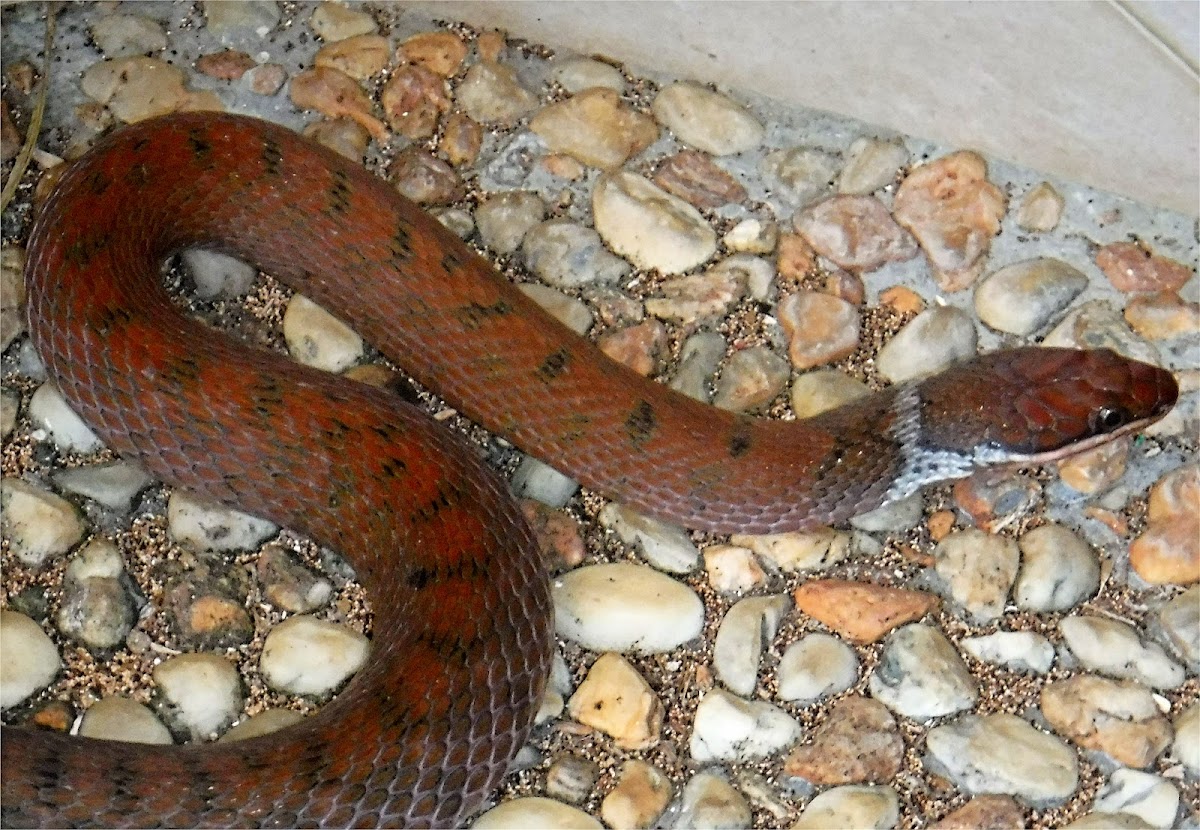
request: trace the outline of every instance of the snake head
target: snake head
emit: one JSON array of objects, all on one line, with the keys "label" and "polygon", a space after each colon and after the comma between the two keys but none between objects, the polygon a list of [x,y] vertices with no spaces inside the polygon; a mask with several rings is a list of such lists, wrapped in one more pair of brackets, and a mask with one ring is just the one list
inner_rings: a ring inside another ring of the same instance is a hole
[{"label": "snake head", "polygon": [[1124,357],[1111,351],[1029,347],[992,353],[963,364],[919,385],[926,444],[973,457],[977,464],[1043,463],[1075,454],[1125,434],[1139,431],[1165,415],[1178,399],[1178,385],[1171,371]]}]

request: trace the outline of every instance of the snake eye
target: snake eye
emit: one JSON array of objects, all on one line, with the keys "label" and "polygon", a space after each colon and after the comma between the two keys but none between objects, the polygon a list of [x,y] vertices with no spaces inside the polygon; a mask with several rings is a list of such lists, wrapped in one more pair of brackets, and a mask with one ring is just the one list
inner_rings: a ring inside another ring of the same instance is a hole
[{"label": "snake eye", "polygon": [[1125,408],[1118,406],[1102,406],[1092,412],[1089,418],[1089,425],[1094,434],[1103,434],[1111,432],[1130,422],[1130,415]]}]

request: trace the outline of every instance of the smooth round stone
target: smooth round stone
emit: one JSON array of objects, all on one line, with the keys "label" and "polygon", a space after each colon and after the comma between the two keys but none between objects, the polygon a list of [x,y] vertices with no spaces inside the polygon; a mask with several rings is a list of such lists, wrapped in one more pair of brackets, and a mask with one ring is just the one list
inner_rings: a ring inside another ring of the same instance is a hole
[{"label": "smooth round stone", "polygon": [[778,225],[774,220],[751,217],[740,221],[729,230],[721,240],[730,251],[750,254],[769,254],[775,251],[778,241]]},{"label": "smooth round stone", "polygon": [[743,830],[750,826],[752,816],[750,807],[743,795],[724,778],[712,772],[698,772],[687,782],[681,795],[679,810],[673,825],[674,830]]},{"label": "smooth round stone", "polygon": [[979,660],[1018,671],[1046,674],[1053,664],[1055,654],[1053,646],[1047,638],[1034,632],[1007,632],[1001,631],[988,635],[965,638],[960,642],[964,651]]},{"label": "smooth round stone", "polygon": [[556,289],[534,283],[524,283],[517,286],[521,291],[536,302],[541,308],[577,334],[584,334],[591,328],[595,316],[587,304]]},{"label": "smooth round stone", "polygon": [[193,740],[206,740],[214,737],[235,720],[244,705],[237,670],[229,661],[213,654],[190,653],[169,658],[154,669],[153,678],[169,707],[169,711],[176,727],[188,733]]},{"label": "smooth round stone", "polygon": [[934,552],[936,574],[945,582],[954,601],[963,606],[975,622],[982,623],[994,619],[1003,613],[1009,590],[1017,574],[1020,560],[1019,548],[1013,540],[976,529],[967,529],[949,535],[940,542]]},{"label": "smooth round stone", "polygon": [[1117,762],[1127,766],[1146,767],[1154,763],[1171,740],[1171,725],[1160,709],[1153,693],[1144,686],[1132,681],[1116,681],[1093,675],[1077,674],[1072,677],[1045,685],[1040,696],[1040,708],[1046,720],[1054,731],[1086,748],[1105,752]]},{"label": "smooth round stone", "polygon": [[521,86],[516,74],[510,67],[491,61],[482,61],[472,66],[457,87],[456,101],[473,120],[486,125],[510,126],[538,105],[538,97]]},{"label": "smooth round stone", "polygon": [[764,584],[767,577],[752,551],[747,548],[731,545],[712,545],[703,550],[704,565],[709,583],[715,590],[724,594],[739,594],[744,593]]},{"label": "smooth round stone", "polygon": [[547,106],[530,120],[530,130],[541,138],[552,153],[565,154],[586,165],[607,170],[614,170],[649,146],[658,138],[659,128],[654,119],[634,109],[622,99],[619,93],[607,88],[589,88],[570,98]]},{"label": "smooth round stone", "polygon": [[111,509],[123,512],[129,510],[135,497],[154,481],[139,465],[123,461],[63,469],[52,474],[55,483],[68,492],[91,499]]},{"label": "smooth round stone", "polygon": [[274,0],[242,0],[236,3],[229,3],[218,0],[208,0],[203,5],[208,30],[215,36],[243,29],[253,30],[257,35],[264,36],[280,23],[281,11]]},{"label": "smooth round stone", "polygon": [[600,512],[598,517],[601,524],[614,532],[626,544],[640,548],[645,559],[656,568],[671,573],[685,574],[695,569],[699,561],[699,552],[684,529],[644,515],[630,508],[610,502]]},{"label": "smooth round stone", "polygon": [[181,68],[160,59],[142,56],[133,56],[102,61],[89,66],[80,76],[80,87],[88,97],[106,106],[121,123],[131,123],[184,108],[222,111],[224,107],[219,97],[212,91],[193,92],[186,87],[184,73]]},{"label": "smooth round stone", "polygon": [[1184,682],[1186,674],[1182,666],[1173,661],[1158,644],[1142,641],[1137,630],[1126,623],[1104,617],[1084,616],[1070,616],[1060,621],[1060,628],[1067,646],[1085,668],[1116,678],[1136,680],[1157,689],[1174,689]]},{"label": "smooth round stone", "polygon": [[528,231],[543,220],[545,213],[545,204],[535,193],[524,191],[511,191],[491,196],[477,207],[474,217],[484,244],[498,254],[511,254],[517,250]]},{"label": "smooth round stone", "polygon": [[290,356],[302,364],[333,372],[339,372],[353,365],[363,356],[364,348],[361,337],[343,322],[304,296],[296,293],[289,302],[283,318],[283,332]]},{"label": "smooth round stone", "polygon": [[1134,815],[1126,813],[1112,813],[1092,812],[1064,826],[1064,830],[1155,830],[1155,826]]},{"label": "smooth round stone", "polygon": [[524,797],[505,802],[479,816],[471,825],[474,830],[602,830],[603,825],[593,817],[576,808],[555,800],[543,797]]},{"label": "smooth round stone", "polygon": [[957,362],[976,356],[978,334],[971,318],[960,310],[951,306],[938,306],[923,311],[903,328],[880,351],[875,364],[879,372],[891,382],[897,383],[938,372]]},{"label": "smooth round stone", "polygon": [[701,214],[687,202],[662,190],[643,177],[626,171],[604,174],[596,183],[593,192],[593,207],[596,229],[607,244],[618,254],[644,269],[656,269],[666,275],[682,273],[710,259],[716,250],[716,234]]},{"label": "smooth round stone", "polygon": [[663,714],[662,704],[642,675],[624,658],[612,652],[603,655],[593,664],[584,680],[566,705],[572,718],[613,738],[618,747],[633,750],[647,748],[657,743],[660,737]]},{"label": "smooth round stone", "polygon": [[242,296],[250,290],[257,275],[255,268],[239,259],[218,252],[201,249],[187,249],[181,255],[182,262],[195,283],[197,295],[203,299],[213,299],[220,296],[231,297]]},{"label": "smooth round stone", "polygon": [[777,672],[778,695],[781,699],[804,705],[849,689],[858,681],[859,660],[853,649],[840,639],[832,635],[818,632],[806,636],[791,644],[781,657]]},{"label": "smooth round stone", "polygon": [[15,426],[20,409],[20,396],[12,389],[5,388],[0,390],[0,440],[7,438]]},{"label": "smooth round stone", "polygon": [[1135,770],[1119,769],[1113,772],[1104,788],[1098,793],[1093,804],[1093,810],[1097,813],[1128,814],[1138,817],[1154,827],[1167,828],[1174,826],[1179,804],[1180,796],[1177,787],[1161,776]]},{"label": "smooth round stone", "polygon": [[0,652],[4,653],[0,664],[0,709],[8,709],[22,702],[34,693],[51,684],[61,665],[61,659],[52,640],[35,621],[23,614],[14,611],[0,610]]},{"label": "smooth round stone", "polygon": [[838,191],[843,194],[866,195],[888,186],[894,182],[899,171],[909,161],[908,149],[898,140],[883,140],[867,137],[859,137],[852,142],[847,152],[847,160],[838,178]]},{"label": "smooth round stone", "polygon": [[960,788],[973,795],[991,793],[1013,795],[1031,806],[1042,808],[1060,804],[1074,793],[1079,781],[1076,755],[1066,744],[1056,737],[1041,732],[1022,719],[1006,712],[986,716],[966,715],[953,722],[931,729],[926,735],[926,745],[932,761]]},{"label": "smooth round stone", "polygon": [[723,761],[743,762],[765,757],[783,751],[801,737],[801,725],[783,709],[763,701],[745,701],[718,688],[706,693],[697,707],[694,727],[689,745],[692,757],[696,762]]},{"label": "smooth round stone", "polygon": [[334,3],[320,3],[309,18],[309,25],[320,38],[328,43],[375,32],[377,27],[372,17],[364,11],[360,11]]},{"label": "smooth round stone", "polygon": [[745,598],[737,602],[726,614],[718,630],[713,647],[713,664],[717,677],[734,693],[745,696],[752,695],[757,684],[757,675],[764,647],[771,642],[792,605],[790,598],[786,595]]},{"label": "smooth round stone", "polygon": [[790,368],[788,362],[765,346],[755,346],[736,351],[727,359],[715,387],[713,406],[735,412],[751,411],[767,405],[783,392],[790,377]]},{"label": "smooth round stone", "polygon": [[1013,597],[1018,607],[1035,612],[1052,612],[1069,610],[1095,594],[1100,585],[1100,564],[1096,555],[1084,540],[1071,530],[1061,525],[1047,524],[1029,531],[1021,536],[1018,543],[1022,554],[1021,568],[1014,586]]},{"label": "smooth round stone", "polygon": [[86,525],[73,505],[53,493],[15,478],[5,477],[0,483],[0,526],[13,554],[24,564],[36,567],[65,553],[81,540],[86,530]]},{"label": "smooth round stone", "polygon": [[809,418],[871,394],[870,390],[865,383],[834,369],[817,369],[797,376],[792,383],[790,394],[793,409],[798,419]]},{"label": "smooth round stone", "polygon": [[[26,327],[24,271],[25,261],[24,249],[16,246],[3,245],[0,249],[0,352],[6,350],[11,343],[24,333]],[[15,390],[4,389],[5,393],[15,394]]]},{"label": "smooth round stone", "polygon": [[739,153],[753,148],[761,142],[764,134],[764,127],[746,108],[723,95],[691,82],[676,82],[663,89],[650,106],[658,121],[668,127],[681,142],[717,156]]},{"label": "smooth round stone", "polygon": [[91,453],[104,448],[100,439],[69,406],[58,390],[47,382],[37,389],[31,398],[28,408],[28,413],[33,424],[49,433],[52,440],[57,447],[64,452]]},{"label": "smooth round stone", "polygon": [[898,825],[900,816],[899,809],[899,798],[895,790],[886,786],[847,785],[832,788],[817,795],[805,807],[796,823],[791,826],[793,830],[825,830],[829,828],[870,828],[874,830],[887,830]]},{"label": "smooth round stone", "polygon": [[839,166],[839,160],[829,153],[809,147],[793,147],[769,152],[760,165],[760,173],[778,181],[785,196],[796,204],[805,205],[828,193],[829,185],[836,177]]},{"label": "smooth round stone", "polygon": [[971,707],[978,698],[977,684],[954,647],[939,630],[929,625],[913,623],[896,630],[887,639],[878,665],[868,681],[871,695],[897,713],[918,720],[948,715]]},{"label": "smooth round stone", "polygon": [[364,664],[370,649],[370,641],[364,635],[343,625],[317,619],[308,615],[295,615],[271,629],[264,642],[260,665],[266,683],[274,689],[300,695],[323,695],[335,691]]},{"label": "smooth round stone", "polygon": [[170,495],[167,508],[168,530],[174,541],[200,551],[229,551],[253,549],[278,531],[278,527],[272,523],[229,508],[201,503],[185,492],[177,490]]},{"label": "smooth round stone", "polygon": [[174,743],[171,733],[149,708],[129,698],[115,696],[103,698],[92,705],[83,713],[78,732],[80,736],[97,739],[147,744],[166,745]]},{"label": "smooth round stone", "polygon": [[976,289],[974,300],[975,309],[984,323],[999,331],[1026,336],[1035,333],[1070,304],[1087,286],[1087,277],[1077,269],[1060,260],[1052,258],[1042,258],[1017,263],[1004,267],[985,278]]},{"label": "smooth round stone", "polygon": [[516,470],[510,483],[513,492],[519,497],[533,499],[550,507],[557,508],[565,506],[579,488],[578,483],[532,456],[525,456]]},{"label": "smooth round stone", "polygon": [[817,531],[754,535],[735,535],[731,537],[731,543],[748,548],[766,559],[780,569],[788,573],[806,570],[824,570],[847,558],[855,550],[850,535],[828,528]]},{"label": "smooth round stone", "polygon": [[295,710],[283,709],[267,709],[241,722],[227,731],[218,739],[218,743],[232,742],[261,736],[283,729],[303,720],[303,715]]},{"label": "smooth round stone", "polygon": [[1160,609],[1156,617],[1156,623],[1169,647],[1186,665],[1192,674],[1200,674],[1200,586],[1193,586],[1168,602]]},{"label": "smooth round stone", "polygon": [[114,58],[145,54],[160,51],[167,46],[167,38],[159,23],[141,15],[113,14],[98,19],[90,24],[89,28],[96,45],[107,58]]},{"label": "smooth round stone", "polygon": [[1035,232],[1045,232],[1053,230],[1061,219],[1065,205],[1065,199],[1047,182],[1043,181],[1032,188],[1023,198],[1017,214],[1018,225],[1025,230]]},{"label": "smooth round stone", "polygon": [[590,760],[571,753],[566,753],[555,757],[546,772],[546,792],[552,797],[571,803],[578,804],[583,802],[593,790],[600,773],[599,765]]},{"label": "smooth round stone", "polygon": [[868,533],[902,532],[914,528],[922,521],[924,514],[924,500],[922,494],[918,491],[905,498],[887,503],[873,510],[854,517],[850,520],[850,525],[855,529]]},{"label": "smooth round stone", "polygon": [[1056,326],[1046,336],[1041,345],[1050,347],[1085,348],[1109,348],[1127,357],[1156,365],[1161,364],[1161,357],[1156,347],[1134,333],[1125,320],[1120,310],[1105,300],[1093,300],[1074,305]]},{"label": "smooth round stone", "polygon": [[1174,722],[1175,739],[1171,749],[1172,756],[1184,765],[1194,777],[1200,774],[1200,703],[1194,703],[1178,716]]},{"label": "smooth round stone", "polygon": [[589,88],[600,87],[611,89],[623,94],[626,83],[624,77],[615,67],[601,61],[587,58],[574,58],[555,65],[551,74],[552,79],[565,88],[568,92],[575,94]]},{"label": "smooth round stone", "polygon": [[474,221],[470,213],[453,207],[436,209],[433,213],[434,217],[445,227],[461,239],[465,240],[471,236],[475,229]]},{"label": "smooth round stone", "polygon": [[778,320],[788,339],[788,355],[793,367],[800,370],[809,369],[838,360],[852,353],[858,345],[861,325],[858,310],[844,299],[817,291],[803,290],[787,295],[776,308]]},{"label": "smooth round stone", "polygon": [[587,566],[572,571],[555,580],[553,588],[557,634],[595,651],[629,651],[652,653],[667,651],[699,636],[703,625],[703,604],[691,588],[648,567],[629,563],[613,563]]},{"label": "smooth round stone", "polygon": [[631,270],[629,264],[606,249],[599,234],[595,230],[565,219],[551,219],[530,229],[524,238],[522,250],[525,263],[534,274],[547,283],[562,288],[568,288],[594,283],[610,283],[618,281]]},{"label": "smooth round stone", "polygon": [[691,335],[684,342],[681,352],[679,367],[669,384],[671,388],[694,399],[707,403],[711,397],[708,385],[726,351],[726,343],[724,337],[717,332],[701,331]]}]

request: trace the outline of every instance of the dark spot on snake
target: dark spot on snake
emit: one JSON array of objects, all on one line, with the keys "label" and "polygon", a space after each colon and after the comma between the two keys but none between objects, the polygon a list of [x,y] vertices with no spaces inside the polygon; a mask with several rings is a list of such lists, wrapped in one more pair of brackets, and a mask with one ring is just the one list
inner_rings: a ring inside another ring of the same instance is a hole
[{"label": "dark spot on snake", "polygon": [[88,178],[88,185],[92,195],[99,196],[103,195],[111,184],[111,180],[104,172],[97,170]]},{"label": "dark spot on snake", "polygon": [[283,157],[282,148],[272,139],[268,138],[264,140],[261,156],[265,166],[265,172],[269,175],[274,176],[280,174]]},{"label": "dark spot on snake", "polygon": [[652,405],[647,401],[641,400],[633,409],[625,421],[625,427],[628,435],[635,446],[639,446],[650,438],[657,428],[656,417]]},{"label": "dark spot on snake", "polygon": [[728,445],[731,457],[737,458],[743,455],[751,448],[753,441],[750,424],[743,420],[738,419],[735,424],[729,438]]},{"label": "dark spot on snake", "polygon": [[458,251],[452,247],[448,247],[443,254],[441,261],[441,266],[444,271],[448,273],[452,273],[458,271],[463,265],[465,261]]},{"label": "dark spot on snake", "polygon": [[134,142],[131,149],[136,153],[143,151],[150,143],[150,138],[143,137]]},{"label": "dark spot on snake", "polygon": [[536,371],[537,376],[545,382],[549,383],[559,376],[566,368],[569,361],[569,352],[565,346],[553,352],[544,359]]},{"label": "dark spot on snake", "polygon": [[486,306],[473,302],[461,307],[457,310],[456,315],[464,327],[471,330],[478,329],[488,320],[504,316],[511,312],[512,308],[501,298],[491,305]]},{"label": "dark spot on snake", "polygon": [[402,459],[396,458],[387,458],[381,464],[381,470],[383,474],[390,478],[397,479],[402,478],[407,472],[407,464]]},{"label": "dark spot on snake", "polygon": [[67,261],[79,268],[85,268],[90,264],[97,253],[108,246],[108,237],[104,234],[77,240],[65,250],[64,256]]},{"label": "dark spot on snake", "polygon": [[413,515],[413,521],[422,523],[431,521],[439,515],[441,511],[451,506],[452,502],[450,498],[443,490],[439,488],[437,495],[424,506],[417,508]]},{"label": "dark spot on snake", "polygon": [[212,153],[212,145],[203,137],[203,132],[198,127],[188,132],[188,141],[192,151],[195,156],[202,159],[206,158]]},{"label": "dark spot on snake", "polygon": [[127,183],[136,187],[143,187],[147,185],[151,179],[148,165],[141,163],[130,166],[122,179]]},{"label": "dark spot on snake", "polygon": [[345,214],[350,211],[350,199],[353,191],[347,173],[342,170],[335,170],[332,175],[333,183],[328,193],[329,201],[328,207],[324,211],[327,215],[334,216]]},{"label": "dark spot on snake", "polygon": [[411,228],[406,220],[402,219],[398,223],[390,243],[390,254],[393,265],[398,268],[402,267],[414,258],[414,254],[411,243]]},{"label": "dark spot on snake", "polygon": [[117,329],[122,326],[127,325],[132,321],[133,316],[130,310],[124,307],[116,306],[108,306],[106,307],[96,307],[95,315],[90,318],[92,323],[103,336],[109,336]]}]

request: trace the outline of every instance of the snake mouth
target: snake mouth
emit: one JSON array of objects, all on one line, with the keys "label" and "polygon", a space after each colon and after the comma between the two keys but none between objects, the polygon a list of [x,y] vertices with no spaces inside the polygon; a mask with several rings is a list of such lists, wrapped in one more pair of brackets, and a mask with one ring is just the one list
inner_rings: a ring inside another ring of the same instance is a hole
[{"label": "snake mouth", "polygon": [[997,459],[992,462],[1007,466],[1037,466],[1065,460],[1082,454],[1097,447],[1127,435],[1140,432],[1159,420],[1170,410],[1172,405],[1168,404],[1150,416],[1127,423],[1109,432],[1098,434],[1077,440],[1055,449],[1034,453],[1022,453],[1016,452],[1006,453],[1007,458]]}]

